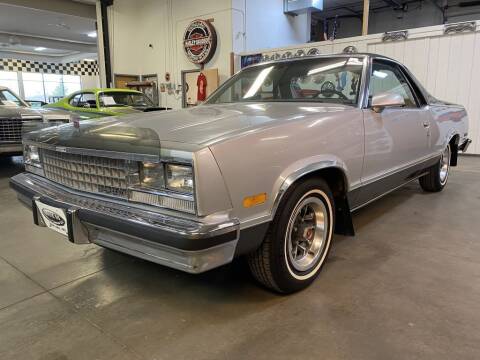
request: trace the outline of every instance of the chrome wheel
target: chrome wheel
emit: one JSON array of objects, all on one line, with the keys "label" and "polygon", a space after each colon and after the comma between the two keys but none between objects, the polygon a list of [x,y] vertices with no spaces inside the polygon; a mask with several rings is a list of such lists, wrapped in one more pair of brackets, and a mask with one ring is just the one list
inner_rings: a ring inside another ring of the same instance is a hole
[{"label": "chrome wheel", "polygon": [[448,177],[449,170],[450,164],[451,151],[450,150],[450,145],[447,145],[447,146],[442,155],[440,159],[439,174],[440,182],[442,186],[446,184]]},{"label": "chrome wheel", "polygon": [[289,261],[292,266],[296,271],[303,272],[308,271],[314,267],[325,250],[327,246],[329,214],[325,205],[320,198],[306,194],[297,204],[290,217],[287,229],[286,238],[286,249]]}]

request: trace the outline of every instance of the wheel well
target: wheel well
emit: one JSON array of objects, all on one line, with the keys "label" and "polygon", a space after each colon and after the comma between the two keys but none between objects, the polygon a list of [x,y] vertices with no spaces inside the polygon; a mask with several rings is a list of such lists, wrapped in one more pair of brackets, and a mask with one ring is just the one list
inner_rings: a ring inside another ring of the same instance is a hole
[{"label": "wheel well", "polygon": [[329,167],[331,168],[326,168],[314,171],[297,180],[303,180],[308,177],[308,178],[315,177],[320,177],[326,181],[330,188],[334,197],[342,196],[346,195],[347,184],[346,177],[343,171],[339,168]]},{"label": "wheel well", "polygon": [[347,193],[348,185],[346,175],[342,169],[333,167],[321,169],[309,173],[297,179],[292,185],[298,184],[301,181],[311,178],[317,178],[319,177],[325,180],[330,188],[335,202],[335,210],[336,216],[335,233],[354,236],[354,231],[349,204],[348,203]]},{"label": "wheel well", "polygon": [[460,138],[461,137],[457,134],[452,137],[449,143],[451,148],[451,154],[450,165],[452,166],[456,166],[458,162],[458,146]]}]

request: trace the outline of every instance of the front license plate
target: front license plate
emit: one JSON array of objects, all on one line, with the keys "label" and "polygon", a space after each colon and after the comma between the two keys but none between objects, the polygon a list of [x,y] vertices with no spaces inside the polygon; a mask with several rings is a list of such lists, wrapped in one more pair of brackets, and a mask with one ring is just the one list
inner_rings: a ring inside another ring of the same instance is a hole
[{"label": "front license plate", "polygon": [[44,204],[36,199],[35,203],[39,213],[47,227],[63,235],[68,237],[68,225],[67,218],[65,210],[48,205]]}]

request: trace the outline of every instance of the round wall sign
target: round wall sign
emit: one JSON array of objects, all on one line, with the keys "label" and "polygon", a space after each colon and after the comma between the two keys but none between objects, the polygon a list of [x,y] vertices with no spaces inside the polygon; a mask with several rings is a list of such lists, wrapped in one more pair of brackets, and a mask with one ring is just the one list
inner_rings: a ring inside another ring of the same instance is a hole
[{"label": "round wall sign", "polygon": [[183,44],[184,50],[188,58],[195,64],[203,64],[209,61],[215,53],[217,42],[216,33],[214,27],[207,21],[198,19],[191,22],[184,33]]}]

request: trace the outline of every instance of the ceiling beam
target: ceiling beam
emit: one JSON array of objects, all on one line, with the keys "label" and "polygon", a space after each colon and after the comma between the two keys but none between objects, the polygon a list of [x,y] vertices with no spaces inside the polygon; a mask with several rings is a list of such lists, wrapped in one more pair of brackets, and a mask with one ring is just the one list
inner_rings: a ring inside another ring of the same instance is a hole
[{"label": "ceiling beam", "polygon": [[370,3],[369,0],[363,0],[363,10],[362,29],[362,35],[364,36],[368,34],[369,14],[369,7]]},{"label": "ceiling beam", "polygon": [[66,15],[73,16],[95,20],[96,18],[96,6],[93,4],[82,3],[69,0],[0,0],[0,4],[3,4],[33,9],[47,11]]}]

